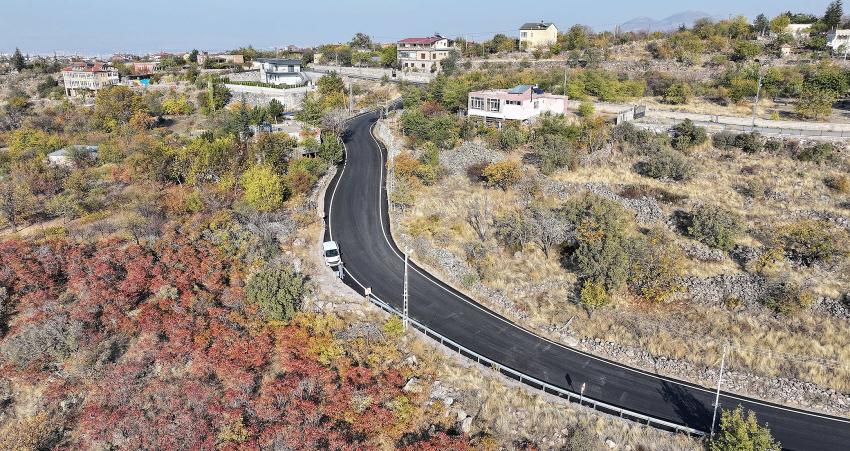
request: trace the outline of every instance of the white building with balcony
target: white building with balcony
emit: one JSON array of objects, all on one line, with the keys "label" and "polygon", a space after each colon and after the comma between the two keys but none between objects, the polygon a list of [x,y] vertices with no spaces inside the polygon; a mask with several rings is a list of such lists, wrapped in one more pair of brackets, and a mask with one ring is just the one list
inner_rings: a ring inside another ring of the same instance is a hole
[{"label": "white building with balcony", "polygon": [[63,82],[66,95],[73,96],[86,92],[95,92],[108,86],[116,85],[120,83],[120,77],[118,72],[104,63],[96,62],[75,62],[62,70]]},{"label": "white building with balcony", "polygon": [[827,34],[827,46],[836,54],[844,54],[850,51],[850,29],[843,30],[839,29]]},{"label": "white building with balcony", "polygon": [[259,66],[260,76],[260,81],[264,83],[293,86],[304,85],[309,84],[309,78],[301,72],[302,68],[300,60],[290,59],[256,59],[255,64]]},{"label": "white building with balcony", "polygon": [[481,120],[488,124],[501,128],[506,122],[528,123],[538,116],[544,113],[555,114],[566,114],[567,108],[568,96],[548,94],[535,87],[527,85],[520,85],[514,88],[503,90],[491,90],[470,92],[468,98],[468,117]]},{"label": "white building with balcony", "polygon": [[431,72],[438,72],[441,68],[441,61],[448,57],[450,53],[454,48],[454,41],[436,34],[435,36],[423,38],[411,38],[403,39],[397,42],[397,61],[402,70],[408,71]]}]

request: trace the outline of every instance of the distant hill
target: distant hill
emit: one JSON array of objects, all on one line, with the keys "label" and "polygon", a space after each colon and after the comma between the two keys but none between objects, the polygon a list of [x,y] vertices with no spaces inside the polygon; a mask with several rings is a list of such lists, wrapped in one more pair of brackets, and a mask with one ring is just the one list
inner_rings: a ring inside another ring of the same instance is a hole
[{"label": "distant hill", "polygon": [[712,16],[704,12],[692,11],[681,12],[659,20],[647,17],[641,17],[630,20],[620,25],[620,31],[626,32],[633,31],[670,31],[676,29],[682,25],[690,27],[697,20],[703,18],[712,18]]}]

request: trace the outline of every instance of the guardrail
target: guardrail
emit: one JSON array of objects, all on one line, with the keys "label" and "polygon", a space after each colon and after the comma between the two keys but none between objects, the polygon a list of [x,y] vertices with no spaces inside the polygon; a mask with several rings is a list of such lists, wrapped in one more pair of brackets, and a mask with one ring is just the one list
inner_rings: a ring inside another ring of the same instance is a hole
[{"label": "guardrail", "polygon": [[[467,358],[475,359],[476,363],[490,368],[513,379],[549,394],[554,395],[571,402],[576,402],[584,406],[588,406],[598,411],[636,422],[672,432],[684,433],[690,436],[704,436],[705,432],[667,421],[658,419],[599,401],[553,385],[501,364],[469,349],[429,328],[413,318],[407,318],[410,324],[431,339]],[[403,314],[388,304],[373,295],[369,295],[368,299],[380,308],[390,314],[403,317]]]}]

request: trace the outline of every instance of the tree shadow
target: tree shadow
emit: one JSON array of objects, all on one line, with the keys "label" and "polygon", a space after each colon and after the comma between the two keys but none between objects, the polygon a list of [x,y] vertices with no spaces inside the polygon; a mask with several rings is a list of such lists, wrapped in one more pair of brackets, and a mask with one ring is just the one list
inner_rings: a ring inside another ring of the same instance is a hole
[{"label": "tree shadow", "polygon": [[681,422],[696,429],[708,430],[710,426],[712,414],[712,408],[696,398],[683,387],[664,381],[660,390],[664,400],[668,403],[672,405]]}]

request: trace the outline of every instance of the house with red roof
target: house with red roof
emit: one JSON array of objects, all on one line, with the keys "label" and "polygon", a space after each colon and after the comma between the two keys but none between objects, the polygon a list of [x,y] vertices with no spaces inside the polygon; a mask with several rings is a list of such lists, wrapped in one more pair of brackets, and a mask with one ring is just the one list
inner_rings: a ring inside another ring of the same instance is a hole
[{"label": "house with red roof", "polygon": [[439,71],[441,68],[440,62],[447,57],[454,48],[454,41],[443,37],[438,34],[430,37],[419,37],[403,39],[397,42],[397,60],[401,69],[406,71],[435,72]]},{"label": "house with red roof", "polygon": [[81,93],[94,92],[108,86],[117,85],[120,81],[119,72],[104,62],[72,62],[70,65],[62,69],[63,83],[67,96],[74,96]]}]

